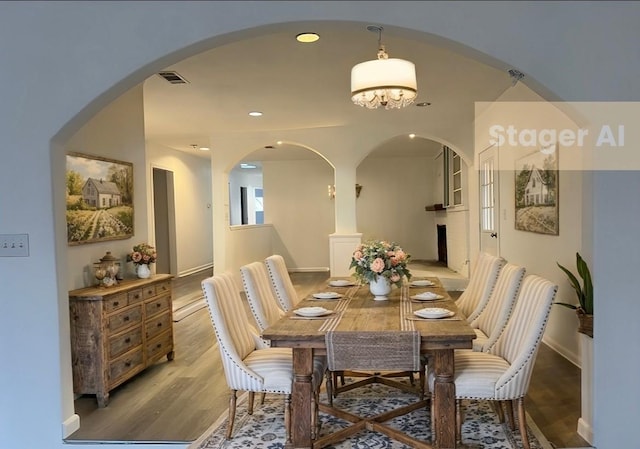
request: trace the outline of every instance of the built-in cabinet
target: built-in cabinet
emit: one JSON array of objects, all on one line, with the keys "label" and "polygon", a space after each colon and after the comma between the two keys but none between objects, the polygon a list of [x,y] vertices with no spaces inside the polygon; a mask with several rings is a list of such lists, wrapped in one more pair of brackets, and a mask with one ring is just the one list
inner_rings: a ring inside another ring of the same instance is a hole
[{"label": "built-in cabinet", "polygon": [[172,305],[172,275],[157,274],[147,279],[124,280],[116,286],[83,288],[69,292],[73,383],[74,394],[95,394],[99,408],[108,405],[110,391],[165,356],[169,361],[174,359]]}]

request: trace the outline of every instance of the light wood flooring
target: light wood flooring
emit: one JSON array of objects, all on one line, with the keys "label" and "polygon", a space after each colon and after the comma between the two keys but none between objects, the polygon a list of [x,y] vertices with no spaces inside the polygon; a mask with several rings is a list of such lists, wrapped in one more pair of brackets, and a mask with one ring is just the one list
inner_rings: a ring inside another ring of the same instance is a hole
[{"label": "light wood flooring", "polygon": [[[101,409],[97,407],[94,395],[84,395],[75,400],[75,411],[80,417],[80,429],[68,438],[67,442],[101,441],[124,442],[186,442],[195,440],[227,410],[228,392],[213,331],[207,309],[195,307],[183,314],[180,321],[174,322],[175,342],[175,359],[169,363],[165,358],[111,392],[109,405]],[[526,401],[528,412],[546,437],[556,448],[588,447],[587,443],[575,433],[580,413],[580,369],[545,345],[541,345]],[[174,310],[189,306],[200,291],[200,281],[212,274],[209,270],[174,280]],[[413,265],[412,274],[442,276],[445,286],[450,285],[452,297],[459,294],[460,276],[436,263]],[[291,273],[294,284],[300,295],[307,295],[327,279],[329,273]]]}]

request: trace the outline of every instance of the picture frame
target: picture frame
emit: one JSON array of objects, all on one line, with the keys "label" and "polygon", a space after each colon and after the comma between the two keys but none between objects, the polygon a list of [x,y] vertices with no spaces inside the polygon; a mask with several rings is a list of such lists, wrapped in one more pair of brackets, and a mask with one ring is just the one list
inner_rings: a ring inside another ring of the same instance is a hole
[{"label": "picture frame", "polygon": [[516,160],[515,175],[515,230],[552,235],[559,235],[559,186],[558,143]]},{"label": "picture frame", "polygon": [[133,179],[133,163],[89,155],[71,152],[66,154],[66,206],[67,240],[69,246],[131,238],[134,234]]}]

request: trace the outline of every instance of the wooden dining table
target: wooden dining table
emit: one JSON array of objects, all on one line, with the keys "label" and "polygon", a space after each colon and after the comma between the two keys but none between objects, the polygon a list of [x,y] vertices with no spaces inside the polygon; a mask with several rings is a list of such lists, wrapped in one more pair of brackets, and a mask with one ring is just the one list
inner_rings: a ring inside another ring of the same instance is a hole
[{"label": "wooden dining table", "polygon": [[[339,287],[329,284],[319,285],[317,293],[335,292],[341,296],[336,299],[317,299],[310,295],[299,302],[294,309],[262,333],[263,338],[270,340],[273,347],[292,347],[294,376],[291,402],[292,408],[291,441],[288,447],[296,449],[310,449],[314,447],[311,430],[313,355],[326,354],[325,335],[328,331],[351,331],[355,333],[366,331],[418,331],[420,335],[420,352],[428,356],[434,372],[433,407],[433,427],[432,446],[443,449],[456,449],[456,419],[454,369],[455,349],[471,349],[475,333],[437,277],[419,278],[432,281],[434,285],[430,287],[413,287],[407,282],[401,287],[394,287],[387,301],[374,300],[368,285],[354,285]],[[431,307],[445,308],[454,312],[454,316],[438,319],[422,319],[413,314],[417,310]],[[325,316],[308,318],[297,315],[295,309],[318,306],[332,311]],[[443,297],[437,300],[419,301],[411,298],[423,292],[432,292]]]}]

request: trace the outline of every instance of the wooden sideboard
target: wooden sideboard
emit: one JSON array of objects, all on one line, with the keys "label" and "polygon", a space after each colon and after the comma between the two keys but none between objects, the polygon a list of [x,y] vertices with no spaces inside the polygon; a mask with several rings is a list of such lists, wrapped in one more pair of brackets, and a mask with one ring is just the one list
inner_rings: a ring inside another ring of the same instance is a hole
[{"label": "wooden sideboard", "polygon": [[157,274],[147,279],[122,280],[120,284],[110,287],[91,287],[69,291],[73,386],[75,394],[95,394],[99,408],[108,405],[110,391],[165,356],[169,361],[174,359],[172,305],[172,275]]}]

